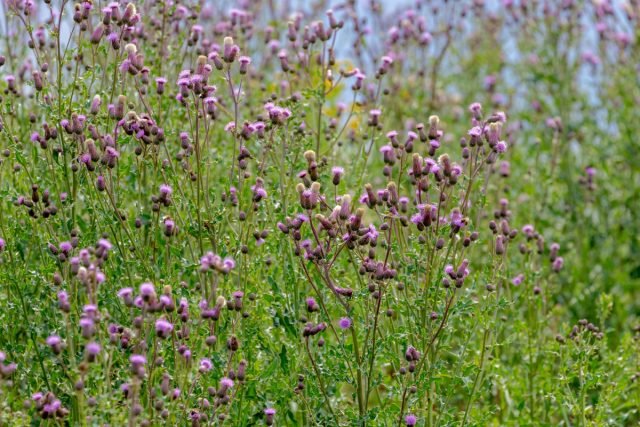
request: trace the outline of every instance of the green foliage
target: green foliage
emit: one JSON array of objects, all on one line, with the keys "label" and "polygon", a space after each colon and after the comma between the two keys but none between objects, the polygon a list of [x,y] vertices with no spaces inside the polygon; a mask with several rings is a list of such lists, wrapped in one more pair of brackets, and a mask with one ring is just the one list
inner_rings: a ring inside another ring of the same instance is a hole
[{"label": "green foliage", "polygon": [[[410,425],[413,414],[419,426],[620,426],[640,423],[640,348],[639,344],[640,224],[635,206],[640,198],[638,131],[638,6],[536,2],[494,9],[475,1],[423,2],[411,12],[387,2],[366,8],[351,1],[334,11],[335,26],[325,19],[330,2],[318,2],[298,17],[281,2],[250,1],[247,11],[193,0],[123,3],[108,25],[99,1],[74,21],[74,12],[91,3],[43,2],[33,12],[25,1],[4,2],[0,14],[0,97],[0,351],[0,425]],[[158,320],[173,326],[166,337],[158,330]],[[239,55],[250,57],[247,74],[241,70]],[[142,283],[150,283],[153,295],[143,298]],[[240,53],[231,59],[224,50],[236,45]],[[145,356],[141,371],[130,357]],[[97,356],[89,356],[92,343],[101,345]]]}]

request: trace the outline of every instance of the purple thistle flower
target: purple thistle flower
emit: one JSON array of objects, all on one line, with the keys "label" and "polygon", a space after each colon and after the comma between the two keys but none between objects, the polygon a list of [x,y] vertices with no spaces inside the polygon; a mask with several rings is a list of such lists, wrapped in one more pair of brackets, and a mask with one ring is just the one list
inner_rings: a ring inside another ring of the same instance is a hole
[{"label": "purple thistle flower", "polygon": [[61,404],[60,400],[56,399],[55,398],[52,403],[44,405],[43,409],[42,410],[44,414],[48,417],[52,416],[61,408]]},{"label": "purple thistle flower", "polygon": [[562,270],[564,264],[564,260],[562,257],[558,257],[553,261],[552,266],[552,270],[557,273],[558,272]]},{"label": "purple thistle flower", "polygon": [[319,309],[319,307],[315,299],[311,297],[310,297],[306,299],[306,301],[307,311],[312,312],[318,311]]},{"label": "purple thistle flower", "polygon": [[356,79],[356,80],[352,88],[355,91],[362,89],[364,80],[366,79],[366,75],[358,70],[356,68],[356,71],[354,75]]},{"label": "purple thistle flower", "polygon": [[46,340],[46,344],[50,347],[54,354],[59,355],[62,350],[62,341],[60,337],[56,335],[50,335]]},{"label": "purple thistle flower", "polygon": [[240,66],[239,71],[242,75],[246,74],[248,70],[248,67],[251,62],[251,58],[247,56],[241,56],[239,59]]},{"label": "purple thistle flower", "polygon": [[387,132],[386,136],[391,142],[397,144],[397,140],[398,132],[394,130]]},{"label": "purple thistle flower", "polygon": [[412,131],[408,131],[407,134],[407,140],[406,144],[411,143],[418,139],[418,134]]},{"label": "purple thistle flower", "polygon": [[338,166],[334,166],[332,169],[332,183],[335,185],[339,185],[341,178],[344,174],[344,170],[343,168]]},{"label": "purple thistle flower", "polygon": [[379,123],[379,119],[381,115],[381,110],[377,109],[373,109],[369,111],[369,120],[368,124],[371,126],[377,126]]},{"label": "purple thistle flower", "polygon": [[58,300],[58,306],[61,310],[65,312],[69,312],[70,310],[70,306],[68,298],[68,295],[66,291],[61,291],[57,294]]},{"label": "purple thistle flower", "polygon": [[265,419],[266,424],[270,426],[273,425],[274,421],[275,413],[276,415],[276,410],[273,408],[266,408],[264,411],[265,416],[266,420]]},{"label": "purple thistle flower", "polygon": [[174,307],[172,299],[169,296],[165,295],[161,295],[159,298],[159,300],[163,308],[167,308]]},{"label": "purple thistle flower", "polygon": [[523,274],[519,274],[513,278],[512,281],[511,281],[514,286],[518,286],[521,285],[524,280],[524,276]]},{"label": "purple thistle flower", "polygon": [[407,427],[411,427],[415,426],[417,422],[417,418],[416,416],[412,414],[409,414],[405,416],[405,423]]},{"label": "purple thistle flower", "polygon": [[139,289],[141,297],[146,301],[150,300],[155,299],[156,295],[155,289],[153,284],[148,282],[147,282],[140,285],[140,289]]},{"label": "purple thistle flower", "polygon": [[130,387],[128,383],[123,383],[122,385],[121,383],[120,389],[125,396],[126,397],[127,397],[130,390]]},{"label": "purple thistle flower", "polygon": [[59,247],[60,251],[65,252],[63,253],[68,254],[73,248],[73,247],[70,242],[66,241],[61,243],[60,243]]},{"label": "purple thistle flower", "polygon": [[7,82],[9,90],[13,91],[14,89],[15,91],[15,76],[11,75],[9,75],[5,77],[5,81]]},{"label": "purple thistle flower", "polygon": [[90,318],[94,319],[96,318],[98,313],[98,309],[96,305],[92,304],[88,304],[83,307],[83,313]]},{"label": "purple thistle flower", "polygon": [[51,346],[51,347],[59,345],[61,343],[61,339],[60,337],[56,335],[51,335],[53,336],[49,336],[46,340],[47,345]]},{"label": "purple thistle flower", "polygon": [[117,294],[117,296],[123,299],[127,299],[132,297],[133,293],[133,289],[129,287],[125,287],[125,288],[120,289]]},{"label": "purple thistle flower", "polygon": [[174,235],[177,234],[177,229],[175,225],[175,222],[170,218],[166,218],[163,220],[164,232],[165,236],[169,237]]},{"label": "purple thistle flower", "polygon": [[472,137],[473,138],[478,138],[482,136],[482,131],[481,127],[477,126],[475,126],[468,131],[468,135]]},{"label": "purple thistle flower", "polygon": [[99,354],[101,350],[101,345],[95,342],[91,342],[86,345],[85,350],[87,358],[90,362],[93,362]]},{"label": "purple thistle flower", "polygon": [[142,355],[138,354],[134,354],[130,356],[129,360],[133,367],[140,367],[146,364],[146,358]]},{"label": "purple thistle flower", "polygon": [[409,345],[405,353],[405,359],[410,362],[415,362],[419,360],[421,356],[420,352],[414,347]]},{"label": "purple thistle flower", "polygon": [[527,238],[533,238],[535,230],[532,224],[527,224],[522,227],[522,231]]},{"label": "purple thistle flower", "polygon": [[87,317],[84,317],[79,320],[79,325],[82,330],[82,335],[86,338],[90,338],[95,332],[95,323],[92,319]]},{"label": "purple thistle flower", "polygon": [[212,364],[211,360],[207,358],[202,358],[200,361],[199,370],[201,373],[205,373],[210,371],[211,370],[213,365]]},{"label": "purple thistle flower", "polygon": [[169,197],[172,193],[172,187],[167,184],[161,184],[159,188],[160,195],[163,197]]},{"label": "purple thistle flower", "polygon": [[0,377],[8,377],[12,375],[17,369],[17,364],[13,362],[5,365],[1,364],[0,365]]},{"label": "purple thistle flower", "polygon": [[166,84],[169,81],[165,78],[163,77],[159,77],[155,79],[156,83],[156,90],[157,94],[161,95],[164,93]]},{"label": "purple thistle flower", "polygon": [[217,393],[218,397],[222,397],[221,398],[225,396],[228,390],[234,386],[234,381],[227,377],[223,377],[220,382],[220,387]]},{"label": "purple thistle flower", "polygon": [[174,326],[169,322],[163,319],[158,319],[155,324],[156,334],[157,332],[158,337],[162,338],[162,339],[166,338],[170,335],[173,330]]},{"label": "purple thistle flower", "polygon": [[185,349],[181,354],[182,356],[187,362],[191,360],[192,353],[190,349]]},{"label": "purple thistle flower", "polygon": [[178,388],[176,388],[172,391],[171,396],[172,400],[175,400],[179,398],[181,393],[181,390]]},{"label": "purple thistle flower", "polygon": [[344,317],[340,319],[338,324],[340,328],[345,330],[350,328],[352,326],[352,322],[350,318],[346,317]]},{"label": "purple thistle flower", "polygon": [[495,150],[499,153],[504,153],[507,149],[507,143],[504,141],[499,141],[495,146]]},{"label": "purple thistle flower", "polygon": [[112,249],[112,245],[108,240],[104,239],[100,239],[98,242],[98,247],[104,250],[105,251],[109,251]]}]

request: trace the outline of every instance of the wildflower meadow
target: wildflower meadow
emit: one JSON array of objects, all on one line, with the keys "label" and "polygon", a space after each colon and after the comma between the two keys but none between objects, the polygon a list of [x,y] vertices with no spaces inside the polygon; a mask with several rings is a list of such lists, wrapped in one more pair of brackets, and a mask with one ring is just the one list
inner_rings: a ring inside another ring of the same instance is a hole
[{"label": "wildflower meadow", "polygon": [[0,426],[638,426],[640,421],[640,4],[639,0],[119,0],[0,0]]}]

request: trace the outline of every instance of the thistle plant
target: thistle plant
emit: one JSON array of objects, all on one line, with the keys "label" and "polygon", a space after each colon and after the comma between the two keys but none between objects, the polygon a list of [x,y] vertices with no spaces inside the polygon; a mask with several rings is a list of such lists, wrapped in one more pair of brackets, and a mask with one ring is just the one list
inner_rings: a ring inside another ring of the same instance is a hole
[{"label": "thistle plant", "polygon": [[0,329],[0,425],[411,425],[632,425],[640,422],[640,360],[638,356],[638,222],[633,206],[639,186],[635,118],[639,5],[609,2],[447,1],[379,2],[205,2],[192,0],[131,2],[6,0],[0,3]]}]

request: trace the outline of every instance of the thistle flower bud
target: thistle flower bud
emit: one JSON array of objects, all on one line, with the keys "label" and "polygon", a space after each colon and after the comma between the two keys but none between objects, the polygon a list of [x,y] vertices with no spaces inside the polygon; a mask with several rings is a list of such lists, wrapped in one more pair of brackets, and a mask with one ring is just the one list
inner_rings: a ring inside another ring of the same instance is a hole
[{"label": "thistle flower bud", "polygon": [[64,346],[62,340],[59,336],[55,335],[51,335],[53,336],[49,336],[46,340],[46,343],[56,355],[60,354]]},{"label": "thistle flower bud", "polygon": [[119,95],[117,101],[116,106],[115,104],[114,117],[115,119],[120,120],[124,117],[125,111],[125,107],[127,99],[125,95]]},{"label": "thistle flower bud", "polygon": [[419,360],[421,356],[420,352],[412,346],[409,346],[406,351],[405,354],[405,359],[410,362],[420,361]]},{"label": "thistle flower bud", "polygon": [[264,182],[262,178],[257,178],[256,181],[255,185],[252,186],[251,189],[253,193],[253,201],[256,203],[260,202],[263,199],[267,197],[267,193],[264,187]]},{"label": "thistle flower bud", "polygon": [[132,3],[128,3],[123,14],[122,13],[121,22],[127,25],[131,25],[135,24],[136,20],[134,18],[137,13],[136,6]]},{"label": "thistle flower bud", "polygon": [[268,408],[264,410],[265,418],[265,425],[270,426],[274,424],[274,419],[276,414],[276,410],[272,408]]},{"label": "thistle flower bud", "polygon": [[155,289],[153,284],[149,282],[147,282],[140,285],[140,290],[139,288],[140,295],[145,302],[154,302],[156,299],[156,294]]},{"label": "thistle flower bud", "polygon": [[98,25],[94,30],[91,35],[90,40],[91,43],[95,45],[99,44],[104,35],[105,27],[102,25]]},{"label": "thistle flower bud", "polygon": [[381,110],[377,109],[373,109],[369,111],[369,120],[368,122],[369,126],[375,127],[379,125],[379,119],[381,115]]},{"label": "thistle flower bud", "polygon": [[106,186],[105,180],[104,176],[100,175],[99,175],[96,180],[96,186],[97,190],[101,192],[105,190]]},{"label": "thistle flower bud", "polygon": [[239,342],[237,338],[238,337],[232,336],[228,338],[227,343],[227,349],[230,351],[234,352],[238,350],[239,346]]},{"label": "thistle flower bud", "polygon": [[129,360],[131,364],[131,369],[132,373],[140,378],[144,377],[144,366],[146,363],[146,358],[142,355],[138,354],[134,354],[130,356]]},{"label": "thistle flower bud", "polygon": [[88,362],[92,363],[93,361],[94,363],[101,350],[101,345],[95,342],[91,342],[86,345],[85,350],[85,354],[87,358]]},{"label": "thistle flower bud", "polygon": [[482,118],[482,107],[480,103],[477,102],[473,103],[469,106],[469,111],[471,112],[472,116],[475,120],[481,120]]},{"label": "thistle flower bud", "polygon": [[204,358],[200,360],[199,367],[199,372],[202,373],[206,373],[210,371],[212,369],[213,365],[210,359]]},{"label": "thistle flower bud", "polygon": [[433,115],[429,117],[429,128],[428,137],[431,139],[436,139],[439,137],[438,132],[438,127],[440,120],[438,116],[437,115]]},{"label": "thistle flower bud", "polygon": [[315,151],[311,150],[308,150],[304,152],[304,157],[308,163],[310,163],[316,161],[316,155]]},{"label": "thistle flower bud", "polygon": [[217,391],[217,396],[221,398],[225,397],[226,394],[228,390],[234,386],[234,381],[227,377],[225,377],[221,379],[219,388]]},{"label": "thistle flower bud", "polygon": [[396,161],[396,156],[394,148],[390,145],[385,145],[380,148],[380,153],[382,153],[384,162],[387,165],[394,165]]},{"label": "thistle flower bud", "polygon": [[219,54],[219,53],[214,51],[209,54],[208,57],[213,63],[216,68],[216,69],[220,71],[224,69],[224,63]]},{"label": "thistle flower bud", "polygon": [[163,77],[159,77],[155,79],[156,83],[156,92],[158,95],[162,95],[164,93],[166,84],[167,83],[167,79]]},{"label": "thistle flower bud", "polygon": [[35,89],[39,92],[42,91],[43,87],[43,80],[41,75],[39,71],[34,71],[32,75]]},{"label": "thistle flower bud", "polygon": [[86,118],[84,116],[73,113],[71,116],[71,127],[73,132],[78,135],[82,134],[84,122]]},{"label": "thistle flower bud", "polygon": [[101,104],[101,98],[99,95],[95,95],[90,105],[90,114],[94,115],[94,116],[98,114]]},{"label": "thistle flower bud", "polygon": [[552,270],[557,273],[562,270],[564,263],[564,259],[561,257],[556,257],[552,264]]},{"label": "thistle flower bud", "polygon": [[504,238],[501,234],[496,237],[495,244],[495,253],[498,255],[503,255],[505,252],[504,242]]},{"label": "thistle flower bud", "polygon": [[287,73],[290,69],[286,51],[282,50],[278,53],[278,57],[280,62],[281,68],[284,73]]},{"label": "thistle flower bud", "polygon": [[11,75],[9,75],[5,77],[5,80],[10,91],[15,92],[16,90],[15,82],[16,80],[15,76]]},{"label": "thistle flower bud", "polygon": [[241,56],[239,59],[240,66],[239,71],[240,74],[243,75],[247,73],[248,71],[249,66],[251,62],[251,58],[247,56]]},{"label": "thistle flower bud", "polygon": [[155,324],[155,328],[157,336],[162,339],[164,339],[171,335],[171,333],[173,330],[174,326],[169,322],[163,319],[158,319]]},{"label": "thistle flower bud", "polygon": [[82,336],[87,339],[91,337],[95,334],[95,323],[91,318],[87,317],[84,317],[80,319],[79,324],[82,331]]},{"label": "thistle flower bud", "polygon": [[[502,122],[493,122],[488,125],[487,135],[487,139],[490,147],[497,149],[496,145],[498,144],[500,139],[502,127]],[[504,146],[506,150],[506,143],[503,142]]]},{"label": "thistle flower bud", "polygon": [[205,67],[207,64],[207,57],[203,55],[199,55],[197,59],[196,65],[195,74],[203,76],[205,73]]},{"label": "thistle flower bud", "polygon": [[224,48],[223,53],[224,61],[228,63],[234,62],[239,52],[238,46],[234,44],[233,38],[229,36],[224,38],[223,46]]},{"label": "thistle flower bud", "polygon": [[136,45],[132,43],[129,43],[125,45],[125,51],[130,58],[134,57],[137,52],[137,47]]},{"label": "thistle flower bud", "polygon": [[167,217],[163,220],[164,233],[166,237],[170,237],[175,235],[179,232],[174,222],[171,218]]}]

